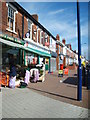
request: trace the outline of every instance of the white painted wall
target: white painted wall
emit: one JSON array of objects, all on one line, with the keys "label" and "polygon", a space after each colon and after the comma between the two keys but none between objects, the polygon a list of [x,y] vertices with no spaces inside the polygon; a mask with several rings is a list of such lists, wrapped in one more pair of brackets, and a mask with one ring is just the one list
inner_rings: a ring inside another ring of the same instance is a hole
[{"label": "white painted wall", "polygon": [[63,55],[66,55],[66,46],[64,46],[63,49]]},{"label": "white painted wall", "polygon": [[50,47],[49,47],[51,51],[56,52],[56,41],[50,37]]}]

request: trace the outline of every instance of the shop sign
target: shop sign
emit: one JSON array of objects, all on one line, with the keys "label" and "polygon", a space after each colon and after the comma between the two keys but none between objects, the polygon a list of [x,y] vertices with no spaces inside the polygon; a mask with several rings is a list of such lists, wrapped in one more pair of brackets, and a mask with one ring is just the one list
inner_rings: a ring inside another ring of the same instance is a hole
[{"label": "shop sign", "polygon": [[25,35],[26,38],[30,38],[30,29]]},{"label": "shop sign", "polygon": [[7,35],[3,34],[0,34],[0,38],[1,38],[12,41],[16,42],[20,44],[24,45],[24,41],[23,41],[18,38],[11,37]]}]

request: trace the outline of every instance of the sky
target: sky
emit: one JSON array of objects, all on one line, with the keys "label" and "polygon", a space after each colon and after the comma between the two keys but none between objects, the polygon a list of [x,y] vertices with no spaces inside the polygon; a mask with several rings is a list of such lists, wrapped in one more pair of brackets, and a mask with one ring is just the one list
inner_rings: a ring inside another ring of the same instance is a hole
[{"label": "sky", "polygon": [[[72,47],[73,50],[77,50],[78,52],[78,48],[77,31],[77,6],[76,2],[23,2],[19,2],[19,4],[31,14],[38,14],[39,20],[39,21],[46,29],[50,31],[51,35],[52,34],[55,38],[58,33],[60,37],[60,38],[61,42],[64,37],[65,39],[67,44],[71,43]],[[88,58],[88,40],[88,3],[86,2],[80,2],[80,12],[81,34],[82,53],[82,55],[86,56]]]}]

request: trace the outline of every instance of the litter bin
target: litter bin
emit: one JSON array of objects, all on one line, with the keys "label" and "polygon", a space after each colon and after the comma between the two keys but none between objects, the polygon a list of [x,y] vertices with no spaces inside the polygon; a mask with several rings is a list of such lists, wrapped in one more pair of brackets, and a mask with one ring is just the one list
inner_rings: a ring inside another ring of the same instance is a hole
[{"label": "litter bin", "polygon": [[86,86],[86,82],[85,77],[86,76],[85,71],[86,71],[84,66],[82,66],[82,85],[85,86]]},{"label": "litter bin", "polygon": [[63,70],[63,64],[60,64],[60,70]]},{"label": "litter bin", "polygon": [[[87,69],[82,65],[81,67],[82,69],[82,86],[86,86],[86,79],[87,75],[86,77],[87,72],[86,74]],[[79,66],[77,69],[77,76],[78,78],[78,74],[79,70],[78,72]]]}]

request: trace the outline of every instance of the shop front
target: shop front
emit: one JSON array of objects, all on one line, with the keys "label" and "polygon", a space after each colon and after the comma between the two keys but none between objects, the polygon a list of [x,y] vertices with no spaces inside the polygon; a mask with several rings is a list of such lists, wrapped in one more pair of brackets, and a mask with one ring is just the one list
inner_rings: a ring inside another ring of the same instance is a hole
[{"label": "shop front", "polygon": [[51,52],[51,56],[52,56],[50,59],[50,71],[52,72],[56,71],[56,61],[57,53],[55,52]]},{"label": "shop front", "polygon": [[12,58],[13,55],[15,59],[15,64],[22,64],[22,53],[21,55],[22,51],[22,46],[23,48],[22,40],[18,40],[12,37],[10,37],[4,34],[0,34],[0,42],[2,45],[2,65],[7,66],[9,66],[10,62],[10,61]]},{"label": "shop front", "polygon": [[10,73],[9,75],[10,68],[12,64],[15,65],[22,65],[22,53],[23,49],[22,51],[23,45],[22,43],[24,42],[22,40],[18,40],[12,37],[8,37],[10,36],[4,34],[0,34],[0,42],[2,51],[1,55],[2,53],[2,57],[1,61],[2,59],[1,63],[3,64],[0,64],[0,84],[5,85],[3,86],[7,86],[9,85],[9,81]]},{"label": "shop front", "polygon": [[51,56],[51,55],[48,48],[47,48],[43,46],[41,46],[41,45],[29,40],[25,40],[24,49],[25,50],[24,57],[25,65],[28,66],[28,64],[34,64],[35,65],[44,63],[45,65],[45,70],[48,71],[49,71],[49,60]]}]

